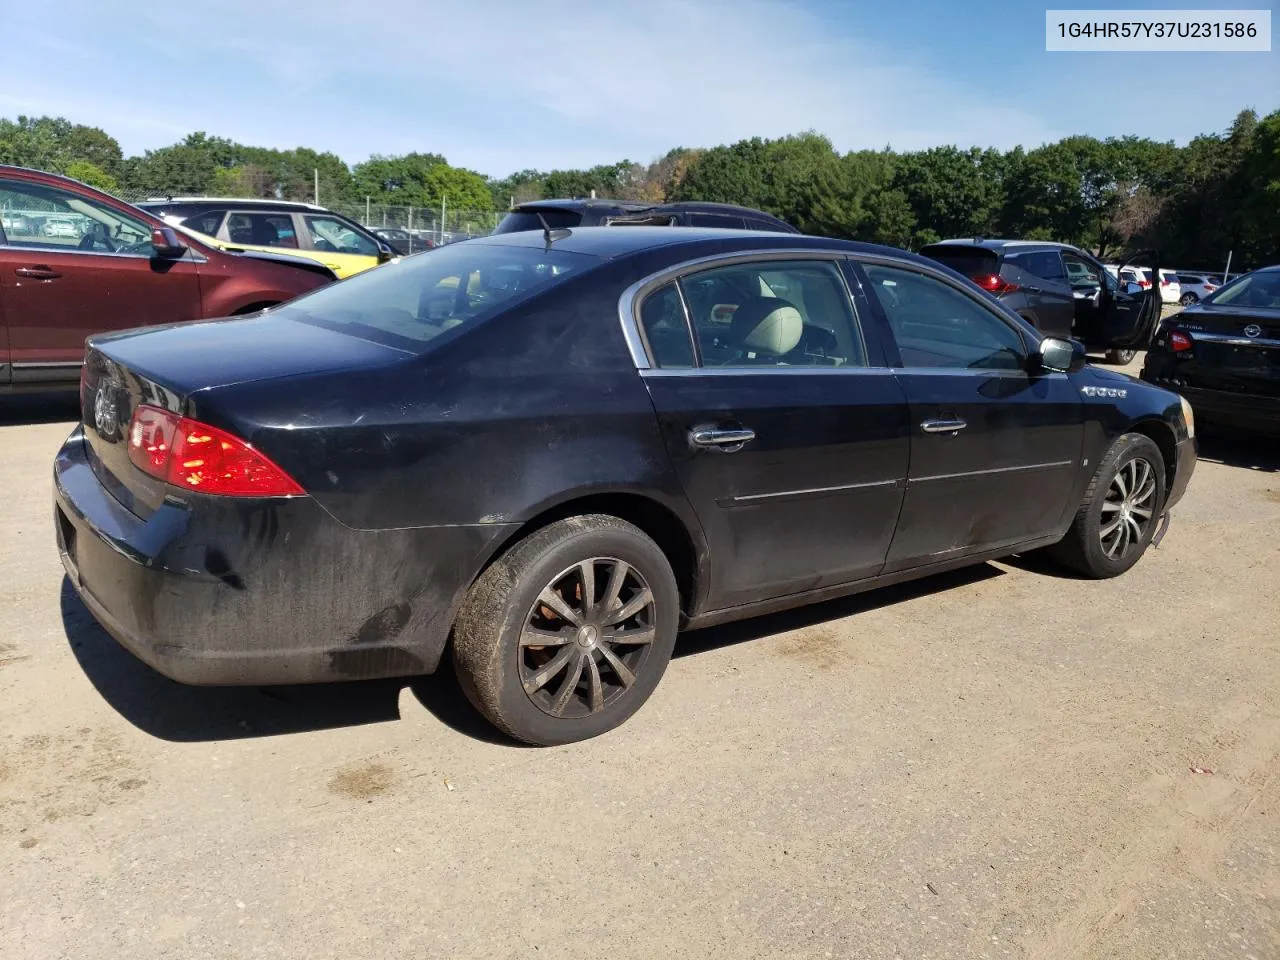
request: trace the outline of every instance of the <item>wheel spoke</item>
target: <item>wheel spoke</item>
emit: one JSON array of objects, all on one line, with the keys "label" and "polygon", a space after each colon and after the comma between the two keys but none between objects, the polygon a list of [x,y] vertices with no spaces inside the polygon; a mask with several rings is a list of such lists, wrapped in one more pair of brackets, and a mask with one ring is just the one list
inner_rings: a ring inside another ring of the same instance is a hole
[{"label": "wheel spoke", "polygon": [[575,657],[566,672],[565,677],[551,704],[551,712],[556,716],[561,716],[565,708],[573,696],[582,674],[584,660],[589,659],[583,650],[579,648],[573,650]]},{"label": "wheel spoke", "polygon": [[1117,472],[1112,484],[1119,492],[1121,500],[1128,496],[1128,490],[1124,476],[1124,468]]},{"label": "wheel spoke", "polygon": [[550,631],[527,624],[520,637],[520,643],[521,647],[538,646],[559,646],[574,642],[576,635],[572,628],[558,631]]},{"label": "wheel spoke", "polygon": [[531,676],[523,681],[524,690],[529,693],[534,693],[541,689],[566,666],[572,658],[577,656],[578,647],[570,645],[565,647],[550,661]]},{"label": "wheel spoke", "polygon": [[1133,496],[1131,501],[1135,504],[1142,503],[1150,499],[1155,494],[1156,485],[1154,476],[1150,476]]},{"label": "wheel spoke", "polygon": [[1128,536],[1128,527],[1122,521],[1110,548],[1107,551],[1108,558],[1115,559],[1118,555],[1122,555],[1127,546]]},{"label": "wheel spoke", "polygon": [[632,645],[642,645],[652,643],[656,636],[656,629],[652,627],[647,627],[606,633],[601,638],[602,642],[611,644]]},{"label": "wheel spoke", "polygon": [[1131,508],[1131,512],[1141,518],[1148,520],[1152,517],[1152,510],[1143,507],[1133,506]]},{"label": "wheel spoke", "polygon": [[1100,529],[1100,538],[1104,541],[1119,528],[1122,522],[1122,517],[1118,517]]},{"label": "wheel spoke", "polygon": [[539,596],[539,600],[553,611],[558,616],[575,626],[583,625],[583,619],[577,611],[573,610],[558,592],[549,586],[543,590]]},{"label": "wheel spoke", "polygon": [[1135,499],[1140,496],[1140,492],[1145,489],[1148,482],[1152,477],[1152,471],[1148,462],[1144,459],[1135,461],[1136,465],[1135,472],[1135,481],[1133,485],[1133,496]]},{"label": "wheel spoke", "polygon": [[647,607],[652,601],[652,592],[648,587],[644,587],[624,605],[617,610],[606,613],[604,620],[606,626],[617,624],[626,621]]},{"label": "wheel spoke", "polygon": [[585,659],[588,670],[590,709],[593,714],[598,713],[603,709],[604,703],[603,689],[599,667],[594,657],[588,655]]},{"label": "wheel spoke", "polygon": [[1102,503],[1101,512],[1106,513],[1114,512],[1120,510],[1122,505],[1121,503],[1107,500]]},{"label": "wheel spoke", "polygon": [[1130,542],[1136,545],[1141,540],[1142,534],[1142,529],[1137,520],[1130,516],[1125,520],[1130,529]]},{"label": "wheel spoke", "polygon": [[621,591],[630,568],[625,562],[618,560],[613,565],[603,598],[601,600],[601,606],[607,615],[618,602]]},{"label": "wheel spoke", "polygon": [[630,688],[635,681],[635,676],[625,664],[608,646],[602,645],[599,649],[624,687]]},{"label": "wheel spoke", "polygon": [[587,560],[579,565],[580,574],[582,582],[582,609],[589,616],[595,605],[595,560]]}]

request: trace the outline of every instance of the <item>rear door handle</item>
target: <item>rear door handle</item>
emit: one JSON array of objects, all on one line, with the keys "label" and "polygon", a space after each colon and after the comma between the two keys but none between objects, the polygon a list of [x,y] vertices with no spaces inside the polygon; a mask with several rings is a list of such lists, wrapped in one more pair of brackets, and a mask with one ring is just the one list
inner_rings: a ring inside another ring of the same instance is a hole
[{"label": "rear door handle", "polygon": [[51,280],[59,278],[62,274],[46,266],[38,265],[37,266],[23,267],[16,268],[15,272],[18,276],[32,279]]},{"label": "rear door handle", "polygon": [[700,426],[689,431],[689,440],[693,446],[718,449],[724,452],[736,452],[756,437],[754,431],[746,428],[734,427]]},{"label": "rear door handle", "polygon": [[955,433],[966,428],[967,424],[965,420],[957,418],[951,419],[934,419],[923,421],[920,428],[925,432],[933,434],[942,433]]}]

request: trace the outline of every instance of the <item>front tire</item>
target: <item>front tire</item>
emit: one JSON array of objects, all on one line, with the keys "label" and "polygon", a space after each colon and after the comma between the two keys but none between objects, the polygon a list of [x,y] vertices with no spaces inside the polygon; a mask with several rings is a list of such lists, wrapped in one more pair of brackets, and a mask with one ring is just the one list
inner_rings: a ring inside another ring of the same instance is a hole
[{"label": "front tire", "polygon": [[1145,552],[1162,516],[1165,496],[1165,463],[1159,447],[1144,434],[1128,433],[1117,439],[1100,464],[1088,487],[1071,526],[1063,540],[1048,549],[1049,555],[1059,563],[1088,578],[1103,579],[1117,576],[1134,566]]},{"label": "front tire", "polygon": [[1182,295],[1179,302],[1185,307],[1192,305],[1198,302],[1199,298],[1195,293],[1189,292]]},{"label": "front tire", "polygon": [[658,546],[637,527],[609,515],[586,515],[555,522],[519,542],[486,570],[471,588],[454,626],[453,658],[462,688],[475,707],[497,727],[518,740],[537,745],[563,744],[596,736],[622,724],[644,704],[661,679],[674,647],[679,621],[679,593],[670,564]]},{"label": "front tire", "polygon": [[1137,350],[1129,349],[1109,349],[1104,356],[1107,363],[1117,365],[1125,365],[1131,362],[1136,355]]}]

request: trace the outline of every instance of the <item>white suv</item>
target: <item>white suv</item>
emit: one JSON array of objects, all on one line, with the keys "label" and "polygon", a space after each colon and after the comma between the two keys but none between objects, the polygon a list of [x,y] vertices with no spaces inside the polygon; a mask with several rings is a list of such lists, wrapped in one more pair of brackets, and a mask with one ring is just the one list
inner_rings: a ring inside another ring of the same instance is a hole
[{"label": "white suv", "polygon": [[1196,303],[1216,290],[1219,285],[1214,279],[1202,274],[1179,273],[1178,277],[1181,292],[1180,303],[1186,306]]}]

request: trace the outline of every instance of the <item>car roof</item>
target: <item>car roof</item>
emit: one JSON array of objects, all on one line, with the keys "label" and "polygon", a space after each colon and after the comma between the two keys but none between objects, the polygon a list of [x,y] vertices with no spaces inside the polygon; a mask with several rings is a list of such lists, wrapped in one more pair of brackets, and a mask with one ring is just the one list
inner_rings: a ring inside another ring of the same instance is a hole
[{"label": "car roof", "polygon": [[927,245],[932,247],[948,245],[978,247],[994,251],[998,251],[1005,248],[1032,247],[1062,249],[1074,251],[1078,249],[1072,245],[1054,241],[1016,240],[1006,239],[992,239],[981,237],[971,238],[950,238]]},{"label": "car roof", "polygon": [[232,205],[297,210],[306,210],[332,212],[319,205],[297,201],[287,201],[263,198],[206,197],[201,196],[171,196],[167,197],[150,197],[135,204],[144,208],[171,205],[193,206],[198,205],[214,205],[221,207]]},{"label": "car roof", "polygon": [[[765,250],[837,250],[852,253],[867,253],[920,262],[936,269],[937,263],[902,250],[863,242],[830,239],[795,233],[733,229],[690,227],[677,229],[661,226],[636,226],[625,229],[603,226],[553,230],[554,249],[611,259],[660,248],[686,247],[688,254],[696,254],[698,248],[718,243],[717,252]],[[464,242],[494,245],[538,247],[546,244],[545,233],[533,230],[478,237]]]},{"label": "car roof", "polygon": [[628,213],[698,212],[759,218],[780,223],[787,223],[775,216],[759,209],[732,204],[703,201],[678,201],[656,204],[596,198],[580,199],[553,199],[523,202],[512,208],[513,212],[528,212],[544,209],[573,210]]}]

